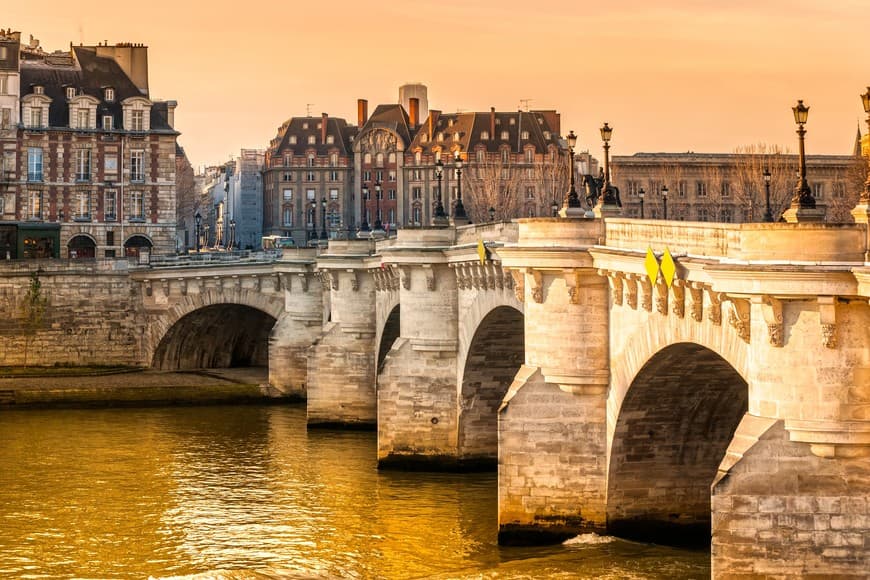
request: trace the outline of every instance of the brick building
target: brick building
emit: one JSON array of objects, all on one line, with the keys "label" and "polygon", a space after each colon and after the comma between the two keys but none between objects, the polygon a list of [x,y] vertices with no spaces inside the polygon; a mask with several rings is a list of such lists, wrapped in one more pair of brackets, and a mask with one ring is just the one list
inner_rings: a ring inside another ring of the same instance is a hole
[{"label": "brick building", "polygon": [[[2,97],[14,104],[12,108],[18,114],[14,153],[4,143],[4,167],[15,168],[2,187],[2,228],[7,239],[16,239],[9,250],[12,258],[56,257],[87,258],[174,252],[176,248],[176,140],[178,133],[173,129],[175,101],[153,101],[149,98],[147,46],[128,44],[71,47],[68,51],[45,52],[33,38],[27,46],[18,44],[17,33],[1,36],[10,40],[0,77],[0,92],[11,93],[17,75],[20,91]],[[19,51],[11,50],[10,44],[18,45]]]}]

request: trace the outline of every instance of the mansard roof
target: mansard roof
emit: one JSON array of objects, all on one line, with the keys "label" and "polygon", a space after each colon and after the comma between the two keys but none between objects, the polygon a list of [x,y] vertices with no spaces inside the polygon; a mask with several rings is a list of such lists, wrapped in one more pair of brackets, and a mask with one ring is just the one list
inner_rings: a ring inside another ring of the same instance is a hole
[{"label": "mansard roof", "polygon": [[[75,87],[77,95],[88,95],[100,100],[97,110],[98,119],[105,115],[113,115],[115,127],[122,127],[122,101],[130,97],[146,97],[113,59],[97,56],[93,47],[72,47],[73,54],[64,59],[54,55],[47,55],[43,58],[29,57],[21,61],[21,80],[22,96],[33,92],[33,86],[42,86],[45,95],[53,99],[49,108],[49,127],[69,127],[69,108],[65,90],[69,87]],[[168,122],[168,107],[166,102],[155,102],[151,110],[151,129],[157,131],[174,131]],[[115,94],[113,101],[104,101],[105,88],[112,88]]]},{"label": "mansard roof", "polygon": [[[545,152],[550,145],[560,147],[560,137],[557,127],[551,127],[549,119],[554,113],[550,111],[480,112],[441,113],[437,111],[430,111],[432,135],[428,135],[430,119],[423,123],[409,149],[427,152],[439,147],[453,149],[458,144],[464,152],[482,149],[491,152],[496,152],[507,146],[513,153],[520,153],[530,145],[538,152]],[[506,139],[501,138],[504,132],[508,133]],[[444,139],[439,141],[439,135],[443,135]]]},{"label": "mansard roof", "polygon": [[[348,125],[345,119],[336,117],[327,117],[327,136],[333,136],[333,144],[324,143],[322,139],[322,129],[317,127],[322,123],[322,117],[294,117],[289,119],[281,126],[269,149],[269,155],[274,157],[289,153],[296,155],[303,155],[314,148],[317,155],[325,155],[337,148],[341,155],[348,155],[350,148],[350,142],[357,129]],[[308,136],[314,136],[315,144],[308,144]],[[291,143],[291,137],[295,137],[295,143]]]}]

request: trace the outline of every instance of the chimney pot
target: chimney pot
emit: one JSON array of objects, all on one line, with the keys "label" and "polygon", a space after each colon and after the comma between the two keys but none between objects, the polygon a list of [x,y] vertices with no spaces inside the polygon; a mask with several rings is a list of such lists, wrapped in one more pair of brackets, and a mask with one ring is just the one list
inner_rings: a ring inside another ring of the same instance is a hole
[{"label": "chimney pot", "polygon": [[367,121],[367,104],[368,104],[366,99],[358,99],[358,126],[361,128]]},{"label": "chimney pot", "polygon": [[321,143],[324,144],[326,143],[327,130],[328,118],[328,114],[324,112],[322,113],[321,132]]},{"label": "chimney pot", "polygon": [[410,109],[409,114],[410,118],[411,128],[414,129],[419,125],[419,98],[415,97],[411,97],[409,100],[409,107]]}]

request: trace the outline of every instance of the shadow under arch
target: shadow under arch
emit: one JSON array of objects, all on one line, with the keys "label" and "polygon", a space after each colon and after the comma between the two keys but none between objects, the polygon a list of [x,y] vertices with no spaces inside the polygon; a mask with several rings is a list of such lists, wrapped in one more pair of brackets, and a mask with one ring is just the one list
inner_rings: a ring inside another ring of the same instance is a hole
[{"label": "shadow under arch", "polygon": [[257,366],[268,366],[268,343],[270,334],[277,321],[275,317],[256,308],[239,304],[216,304],[202,307],[186,314],[176,321],[163,336],[155,351],[151,366],[158,369],[168,370]]},{"label": "shadow under arch", "polygon": [[396,305],[390,312],[385,323],[381,336],[377,356],[377,374],[381,373],[384,367],[386,360],[386,356],[395,341],[400,335],[400,305]]},{"label": "shadow under arch", "polygon": [[607,527],[611,534],[664,544],[709,546],[711,534],[711,484],[737,427],[748,408],[748,385],[741,375],[722,357],[706,347],[691,343],[677,343],[661,350],[650,358],[635,376],[620,408],[611,447],[607,492]]},{"label": "shadow under arch", "polygon": [[485,315],[476,329],[468,350],[462,375],[460,390],[460,408],[458,441],[459,453],[464,463],[478,464],[482,467],[497,466],[498,444],[498,409],[507,391],[524,361],[525,356],[524,327],[524,314],[512,306],[498,306]]}]

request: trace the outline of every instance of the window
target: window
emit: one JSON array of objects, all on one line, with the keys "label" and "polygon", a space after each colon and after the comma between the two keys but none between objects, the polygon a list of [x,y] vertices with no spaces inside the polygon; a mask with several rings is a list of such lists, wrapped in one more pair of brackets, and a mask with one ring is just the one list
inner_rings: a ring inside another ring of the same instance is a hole
[{"label": "window", "polygon": [[42,191],[31,191],[28,197],[28,219],[42,219]]},{"label": "window", "polygon": [[391,181],[396,181],[396,171],[394,170],[389,170],[388,175],[388,180]]},{"label": "window", "polygon": [[526,163],[533,163],[534,161],[534,150],[530,149],[526,149]]},{"label": "window", "polygon": [[331,189],[330,188],[329,193],[330,200],[335,201],[337,201],[339,197],[339,193],[338,189]]},{"label": "window", "polygon": [[80,191],[76,193],[75,203],[73,210],[73,218],[77,220],[91,220],[91,191]]},{"label": "window", "polygon": [[140,132],[145,130],[144,119],[144,110],[131,110],[131,131],[140,131]]},{"label": "window", "polygon": [[535,187],[533,186],[527,186],[526,189],[526,199],[535,199]]},{"label": "window", "polygon": [[392,189],[388,190],[388,199],[393,200],[397,199],[396,198],[396,191],[395,189]]},{"label": "window", "polygon": [[338,171],[333,170],[329,172],[329,177],[330,181],[340,181],[340,175]]},{"label": "window", "polygon": [[329,144],[334,144],[334,136],[332,135],[327,135],[326,143]]},{"label": "window", "polygon": [[507,131],[502,131],[500,135],[501,140],[508,140],[509,138],[509,132]]},{"label": "window", "polygon": [[489,132],[487,131],[481,131],[480,135],[480,139],[483,140],[488,140],[489,138]]},{"label": "window", "polygon": [[330,153],[329,158],[329,164],[332,168],[338,166],[338,154],[336,153]]},{"label": "window", "polygon": [[130,165],[130,180],[141,182],[145,180],[145,171],[144,167],[145,163],[145,154],[144,150],[131,150]]},{"label": "window", "polygon": [[510,160],[510,153],[508,149],[502,149],[501,152],[501,159],[502,163],[508,163]]},{"label": "window", "polygon": [[381,170],[377,170],[375,173],[377,182],[378,181],[383,182],[383,171]]},{"label": "window", "polygon": [[502,180],[506,180],[510,178],[510,170],[506,168],[502,168],[500,172],[500,177]]},{"label": "window", "polygon": [[308,171],[307,173],[306,171],[306,181],[307,181],[311,182],[316,181],[316,173],[312,171]]},{"label": "window", "polygon": [[548,131],[544,131],[543,134],[545,140],[550,140],[551,138],[551,133]]},{"label": "window", "polygon": [[43,95],[44,93],[44,87],[40,85],[35,85],[33,88],[33,93],[37,95]]},{"label": "window", "polygon": [[309,135],[307,138],[307,143],[310,144],[315,144],[316,142],[316,137],[313,135]]},{"label": "window", "polygon": [[104,100],[108,102],[110,102],[114,101],[115,97],[114,89],[112,88],[106,88],[104,91]]},{"label": "window", "polygon": [[138,220],[144,220],[145,218],[143,193],[138,191],[130,192],[130,211],[129,215],[131,221]]},{"label": "window", "polygon": [[73,99],[76,95],[76,91],[74,87],[67,87],[66,90],[66,98],[69,99]]},{"label": "window", "polygon": [[283,166],[287,167],[291,166],[292,162],[292,155],[286,154],[288,155],[284,155],[283,162]]},{"label": "window", "polygon": [[[698,197],[707,197],[707,184],[699,180],[696,184],[696,193]],[[707,221],[705,219],[699,221]]]},{"label": "window", "polygon": [[731,189],[730,182],[726,181],[723,181],[722,185],[721,196],[724,197],[730,197],[731,193]]},{"label": "window", "polygon": [[27,178],[28,181],[43,181],[43,152],[41,148],[30,147],[32,148],[28,148],[28,155]]},{"label": "window", "polygon": [[[106,190],[104,194],[104,221],[117,221],[117,192],[114,190]],[[108,238],[109,234],[114,234],[110,231],[107,235],[107,245],[113,245],[113,238],[111,243]]]},{"label": "window", "polygon": [[379,152],[376,154],[375,161],[375,165],[378,167],[383,167],[384,165],[384,157],[383,153]]},{"label": "window", "polygon": [[0,215],[2,215],[6,213],[6,209],[5,204],[6,204],[4,196],[0,196]]},{"label": "window", "polygon": [[293,190],[291,189],[284,189],[283,192],[283,200],[286,201],[292,201],[293,197]]},{"label": "window", "polygon": [[366,182],[371,181],[372,175],[371,171],[367,170],[363,172],[363,181]]},{"label": "window", "polygon": [[282,209],[282,222],[285,227],[293,227],[293,217],[292,206],[284,206]]},{"label": "window", "polygon": [[412,221],[416,224],[422,224],[422,212],[420,206],[414,206],[412,212]]},{"label": "window", "polygon": [[845,197],[846,193],[846,188],[844,182],[839,181],[834,183],[833,190],[833,196],[836,198],[841,198]]},{"label": "window", "polygon": [[677,185],[677,192],[679,197],[685,197],[686,195],[687,187],[687,183],[684,181],[679,181]]},{"label": "window", "polygon": [[708,209],[706,208],[697,208],[697,217],[698,221],[706,222],[709,219],[708,214]]},{"label": "window", "polygon": [[104,169],[105,173],[110,174],[117,174],[117,156],[113,154],[106,154],[104,157]]},{"label": "window", "polygon": [[393,164],[397,163],[396,162],[396,153],[394,152],[390,152],[388,156],[388,163]]},{"label": "window", "polygon": [[36,107],[30,109],[30,127],[38,128],[43,126],[43,112],[41,107]]},{"label": "window", "polygon": [[420,187],[413,187],[412,190],[412,199],[414,199],[418,200],[422,198],[422,188]]},{"label": "window", "polygon": [[638,182],[633,180],[629,180],[626,186],[627,194],[630,196],[638,196],[639,187]]},{"label": "window", "polygon": [[824,191],[824,183],[814,183],[812,186],[813,194],[816,199],[822,199]]},{"label": "window", "polygon": [[309,126],[307,122],[304,122],[302,126],[303,131],[304,130],[306,130],[310,127]]},{"label": "window", "polygon": [[8,94],[8,76],[6,75],[0,75],[0,94],[4,94],[2,95]]},{"label": "window", "polygon": [[315,200],[315,190],[313,189],[307,189],[306,192],[306,200],[311,201]]},{"label": "window", "polygon": [[297,143],[297,139],[296,135],[291,135],[288,140],[290,144],[295,144]]},{"label": "window", "polygon": [[729,223],[733,221],[732,216],[732,210],[729,208],[722,208],[720,212],[720,221],[722,222]]},{"label": "window", "polygon": [[308,154],[306,164],[307,162],[307,167],[315,167],[315,155],[313,154]]},{"label": "window", "polygon": [[509,120],[509,124],[511,125],[515,125],[516,123],[516,118],[512,117]]},{"label": "window", "polygon": [[91,149],[79,149],[75,151],[75,177],[76,181],[89,181],[91,178]]},{"label": "window", "polygon": [[521,139],[526,140],[530,139],[529,138],[529,132],[527,131],[522,131],[521,135]]},{"label": "window", "polygon": [[437,140],[440,142],[444,140],[444,134],[443,132],[439,132],[437,135]]},{"label": "window", "polygon": [[111,246],[115,245],[114,232],[110,230],[106,232],[106,245]]},{"label": "window", "polygon": [[105,130],[113,130],[114,120],[113,116],[109,115],[104,115],[102,119],[102,128]]},{"label": "window", "polygon": [[7,129],[11,126],[11,112],[12,112],[11,108],[2,108],[0,111],[0,128]]},{"label": "window", "polygon": [[388,223],[392,224],[395,223],[395,209],[391,208],[388,213]]},{"label": "window", "polygon": [[417,150],[414,154],[414,162],[417,166],[418,165],[422,164],[422,152]]}]

